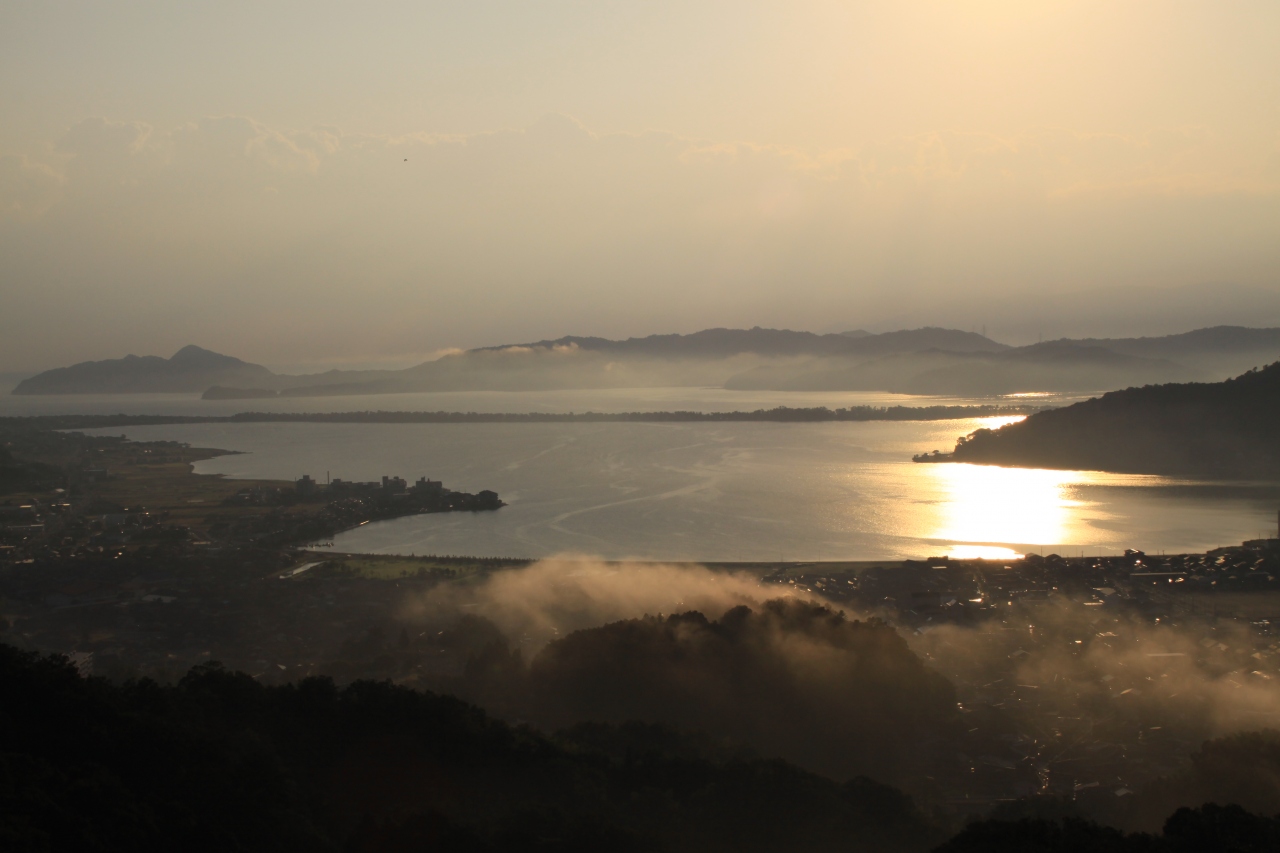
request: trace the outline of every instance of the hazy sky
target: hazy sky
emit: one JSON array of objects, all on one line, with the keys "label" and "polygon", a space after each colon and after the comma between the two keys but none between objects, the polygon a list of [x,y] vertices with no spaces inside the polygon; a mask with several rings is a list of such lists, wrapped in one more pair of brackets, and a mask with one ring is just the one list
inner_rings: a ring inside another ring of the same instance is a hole
[{"label": "hazy sky", "polygon": [[580,334],[621,336],[755,324],[827,331],[940,322],[969,328],[989,320],[993,336],[1111,332],[1116,318],[1154,332],[1197,320],[1280,324],[1280,11],[1278,2],[984,0],[580,2],[331,3],[237,2],[109,3],[6,0],[0,7],[0,372],[134,353],[168,354],[189,341],[271,365],[411,361],[435,350]]}]

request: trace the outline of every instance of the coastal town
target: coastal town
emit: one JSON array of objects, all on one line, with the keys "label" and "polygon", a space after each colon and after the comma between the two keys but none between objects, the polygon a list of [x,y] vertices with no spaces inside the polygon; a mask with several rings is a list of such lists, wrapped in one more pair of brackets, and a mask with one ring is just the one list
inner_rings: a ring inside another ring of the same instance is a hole
[{"label": "coastal town", "polygon": [[[281,586],[279,601],[268,581],[295,575],[308,546],[322,546],[340,531],[373,522],[426,513],[494,511],[505,505],[494,491],[458,492],[424,476],[412,484],[397,476],[384,476],[380,482],[318,481],[305,474],[296,481],[237,481],[192,473],[192,463],[224,453],[171,442],[129,442],[122,438],[12,429],[5,435],[0,470],[7,487],[0,497],[0,622],[6,641],[42,651],[68,654],[87,672],[164,677],[214,657],[250,671],[265,651],[256,637],[278,637],[301,605]],[[452,576],[454,568],[425,573],[429,577]],[[357,597],[342,599],[341,606],[360,606]]]},{"label": "coastal town", "polygon": [[[113,437],[36,433],[7,441],[10,480],[25,475],[29,488],[0,496],[0,627],[8,644],[68,656],[82,672],[121,680],[141,675],[169,682],[212,660],[272,685],[324,674],[341,682],[372,678],[459,694],[499,649],[520,650],[522,639],[505,637],[477,611],[431,613],[411,606],[445,583],[466,587],[494,573],[530,565],[527,559],[341,554],[324,547],[338,530],[410,514],[498,510],[498,494],[453,492],[438,481],[387,476],[378,481],[237,481],[191,473],[191,463],[220,452],[169,442],[132,442]],[[756,579],[761,601],[780,596],[812,598],[855,617],[892,623],[924,661],[953,683],[969,730],[953,746],[955,768],[939,784],[938,798],[963,813],[1026,796],[1050,796],[1088,804],[1096,815],[1169,769],[1208,735],[1221,713],[1256,714],[1258,723],[1271,723],[1269,703],[1255,700],[1280,682],[1280,538],[1186,555],[1041,556],[999,560],[938,557],[905,561],[711,564],[708,569]],[[16,459],[47,460],[19,470]],[[1214,705],[1221,690],[1233,695]]]},{"label": "coastal town", "polygon": [[766,582],[799,594],[814,594],[864,616],[879,617],[897,626],[920,655],[956,686],[962,712],[970,723],[968,742],[955,757],[970,770],[964,793],[952,797],[956,807],[978,809],[1022,797],[1045,796],[1078,803],[1092,815],[1106,816],[1143,785],[1172,772],[1216,727],[1246,722],[1254,726],[1275,726],[1274,691],[1280,680],[1280,538],[1266,538],[1198,554],[1154,555],[1132,550],[1116,556],[1027,555],[1017,560],[928,558],[890,565],[822,564],[784,566],[764,577]]}]

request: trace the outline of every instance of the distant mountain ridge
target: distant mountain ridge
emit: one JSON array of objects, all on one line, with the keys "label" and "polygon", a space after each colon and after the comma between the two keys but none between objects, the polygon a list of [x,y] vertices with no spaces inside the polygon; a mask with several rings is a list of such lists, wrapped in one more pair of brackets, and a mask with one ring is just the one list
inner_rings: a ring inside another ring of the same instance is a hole
[{"label": "distant mountain ridge", "polygon": [[400,370],[332,371],[295,377],[193,346],[185,347],[169,359],[131,356],[51,370],[26,379],[12,391],[16,394],[203,393],[210,399],[242,399],[280,396],[325,396],[432,391],[582,389],[669,386],[713,386],[739,390],[810,391],[872,391],[937,395],[988,396],[1030,391],[1097,392],[1133,385],[1222,378],[1280,358],[1280,329],[1218,327],[1159,338],[1061,340],[1014,348],[971,331],[931,327],[874,334],[859,331],[831,334],[755,327],[751,329],[709,329],[689,334],[656,335],[620,340],[583,336],[474,349]]},{"label": "distant mountain ridge", "polygon": [[[650,383],[619,370],[609,377],[605,360],[596,365],[585,365],[591,355],[622,360],[651,359],[656,361],[727,359],[746,355],[766,358],[823,355],[874,355],[942,347],[958,352],[1000,351],[1009,347],[971,332],[931,328],[872,335],[862,332],[827,334],[756,328],[748,330],[712,329],[687,335],[660,335],[616,341],[602,338],[569,336],[554,340],[480,348],[401,370],[337,371],[299,376],[275,374],[266,367],[192,346],[185,347],[169,359],[147,356],[87,362],[47,371],[20,382],[13,394],[172,393],[212,392],[214,399],[263,397],[278,392],[289,396],[408,392],[418,390],[463,390],[473,388],[508,390],[519,382],[534,387],[606,387],[610,381]],[[698,374],[695,384],[720,384],[726,377]],[[555,356],[574,354],[589,357],[572,363],[556,362]],[[663,383],[682,384],[675,377],[664,374]],[[583,376],[584,365],[599,376]]]},{"label": "distant mountain ridge", "polygon": [[[575,347],[581,350],[627,355],[639,355],[669,358],[675,357],[724,358],[742,354],[774,356],[827,355],[877,355],[935,349],[957,352],[998,352],[1011,348],[976,333],[933,327],[874,334],[859,331],[836,334],[826,334],[755,327],[747,330],[715,328],[684,335],[677,334],[655,335],[618,341],[595,337],[567,337],[518,345],[531,348]],[[472,352],[502,351],[510,346],[481,348]]]},{"label": "distant mountain ridge", "polygon": [[1073,340],[1077,344],[1102,347],[1119,353],[1152,357],[1169,357],[1192,350],[1200,352],[1247,352],[1280,345],[1280,328],[1254,328],[1235,326],[1218,326],[1199,329],[1183,333],[1156,337],[1098,339],[1090,338]]},{"label": "distant mountain ridge", "polygon": [[43,372],[20,382],[11,393],[18,395],[43,395],[99,393],[182,393],[201,392],[215,384],[249,384],[269,380],[275,375],[266,367],[190,345],[181,349],[168,359],[152,356],[128,355],[121,359],[87,362]]},{"label": "distant mountain ridge", "polygon": [[1059,409],[1037,413],[1023,421],[994,431],[982,429],[961,440],[951,457],[954,462],[1249,479],[1280,479],[1280,450],[1276,424],[1280,422],[1280,366],[1279,362],[1219,383],[1182,383],[1130,388]]},{"label": "distant mountain ridge", "polygon": [[907,394],[988,396],[1035,390],[1048,392],[1091,391],[1134,383],[1168,381],[1200,376],[1194,369],[1167,361],[1123,355],[1098,347],[1081,346],[1073,342],[1054,342],[994,352],[953,352],[937,350],[897,353],[865,361],[822,359],[806,364],[765,365],[729,378],[724,386],[737,390],[826,391],[885,390]]}]

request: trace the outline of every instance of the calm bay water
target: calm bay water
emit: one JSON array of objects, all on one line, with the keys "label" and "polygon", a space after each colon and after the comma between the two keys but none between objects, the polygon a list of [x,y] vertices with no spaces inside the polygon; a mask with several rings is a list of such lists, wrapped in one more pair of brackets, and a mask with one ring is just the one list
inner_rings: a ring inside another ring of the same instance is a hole
[{"label": "calm bay water", "polygon": [[347,396],[298,397],[245,400],[201,400],[198,394],[58,395],[40,396],[0,395],[0,416],[81,414],[226,415],[242,412],[446,411],[455,412],[542,412],[717,411],[747,411],[777,407],[818,407],[1012,404],[1045,402],[1060,404],[1083,398],[1057,395],[1021,395],[1019,399],[908,395],[877,392],[819,392],[733,391],[711,387],[659,387],[651,388],[599,389],[510,392],[478,391],[457,391]]},{"label": "calm bay water", "polygon": [[[458,490],[494,489],[510,504],[498,512],[420,516],[367,525],[337,537],[335,550],[358,552],[538,557],[567,551],[607,557],[710,561],[880,559],[948,553],[998,556],[1031,551],[1112,553],[1131,546],[1151,551],[1200,551],[1271,531],[1280,488],[1199,483],[1156,477],[910,462],[911,453],[953,447],[956,438],[992,421],[967,420],[917,423],[735,424],[208,424],[111,429],[139,440],[164,439],[245,452],[200,463],[196,470],[239,478],[335,477],[370,481],[384,474],[439,479]],[[507,412],[538,409],[508,398]],[[632,393],[623,409],[643,408]],[[396,409],[422,408],[402,399]],[[693,400],[687,408],[714,408]],[[492,403],[476,410],[501,411]]]}]

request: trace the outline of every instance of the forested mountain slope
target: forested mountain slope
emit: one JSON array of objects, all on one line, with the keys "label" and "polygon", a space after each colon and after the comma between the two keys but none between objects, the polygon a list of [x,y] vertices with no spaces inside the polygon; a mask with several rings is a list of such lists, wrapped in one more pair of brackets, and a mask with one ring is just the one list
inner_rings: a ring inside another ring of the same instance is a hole
[{"label": "forested mountain slope", "polygon": [[981,430],[959,441],[952,459],[959,462],[1253,479],[1280,478],[1280,366],[1279,362],[1223,382],[1155,385],[1117,391],[1061,409],[1042,412],[996,431]]}]

